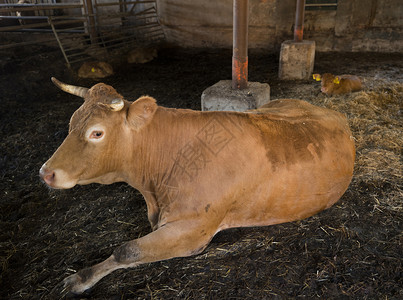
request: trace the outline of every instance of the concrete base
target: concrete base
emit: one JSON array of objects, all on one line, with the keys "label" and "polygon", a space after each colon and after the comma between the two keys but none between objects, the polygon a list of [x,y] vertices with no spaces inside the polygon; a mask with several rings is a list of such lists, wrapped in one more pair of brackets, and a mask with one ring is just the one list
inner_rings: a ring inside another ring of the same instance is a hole
[{"label": "concrete base", "polygon": [[314,66],[315,50],[315,41],[308,41],[296,42],[292,41],[284,41],[281,46],[280,58],[279,67],[279,78],[283,80],[310,79],[313,71]]},{"label": "concrete base", "polygon": [[236,90],[232,89],[232,80],[222,80],[203,91],[201,98],[201,107],[202,111],[245,111],[250,109],[254,109],[263,105],[270,101],[270,85],[256,82],[248,82],[248,88],[241,90]]}]

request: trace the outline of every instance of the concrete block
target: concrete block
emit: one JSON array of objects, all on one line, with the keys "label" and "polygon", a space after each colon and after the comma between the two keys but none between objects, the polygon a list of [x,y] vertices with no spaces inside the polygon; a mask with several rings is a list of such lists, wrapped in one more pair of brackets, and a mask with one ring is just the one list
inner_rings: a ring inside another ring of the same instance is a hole
[{"label": "concrete block", "polygon": [[314,67],[315,49],[315,41],[307,41],[297,42],[290,40],[282,43],[281,47],[279,67],[279,78],[283,80],[310,79]]},{"label": "concrete block", "polygon": [[248,82],[248,88],[241,90],[236,90],[232,89],[232,80],[222,80],[203,91],[201,98],[201,105],[202,111],[245,111],[250,109],[254,109],[263,105],[270,101],[270,85],[256,82]]}]

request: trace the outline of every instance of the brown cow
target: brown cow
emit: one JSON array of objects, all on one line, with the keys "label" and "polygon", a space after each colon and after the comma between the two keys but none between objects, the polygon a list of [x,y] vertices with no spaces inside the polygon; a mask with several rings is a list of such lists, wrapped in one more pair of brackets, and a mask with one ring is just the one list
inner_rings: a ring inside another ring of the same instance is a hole
[{"label": "brown cow", "polygon": [[126,182],[141,192],[147,204],[149,220],[153,231],[144,237],[130,241],[115,249],[112,255],[104,261],[74,274],[64,280],[66,290],[76,293],[82,293],[112,271],[176,257],[190,256],[202,252],[216,233],[227,228],[247,226],[263,226],[303,219],[331,206],[342,196],[351,181],[355,156],[354,141],[345,117],[338,112],[315,106],[300,100],[281,100],[273,101],[259,109],[246,112],[204,112],[160,107],[152,97],[144,96],[133,102],[127,101],[110,86],[100,83],[89,89],[67,85],[53,79],[55,84],[66,91],[84,98],[84,104],[72,115],[68,136],[54,154],[41,168],[40,175],[49,187],[62,189],[71,188],[77,184]]},{"label": "brown cow", "polygon": [[354,75],[342,75],[336,76],[330,73],[326,73],[321,76],[320,74],[313,74],[313,78],[318,81],[321,81],[321,92],[328,96],[344,94],[352,92],[362,90],[362,83],[359,77]]}]

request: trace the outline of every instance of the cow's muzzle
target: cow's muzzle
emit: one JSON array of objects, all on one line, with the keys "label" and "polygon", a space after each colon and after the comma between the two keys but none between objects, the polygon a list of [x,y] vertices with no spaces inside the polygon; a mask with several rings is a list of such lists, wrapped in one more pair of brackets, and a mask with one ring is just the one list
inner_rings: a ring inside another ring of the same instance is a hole
[{"label": "cow's muzzle", "polygon": [[43,182],[47,184],[50,187],[54,189],[68,189],[73,187],[77,184],[77,180],[70,178],[68,174],[64,171],[60,169],[53,169],[47,166],[46,162],[41,168],[39,172],[39,174]]}]

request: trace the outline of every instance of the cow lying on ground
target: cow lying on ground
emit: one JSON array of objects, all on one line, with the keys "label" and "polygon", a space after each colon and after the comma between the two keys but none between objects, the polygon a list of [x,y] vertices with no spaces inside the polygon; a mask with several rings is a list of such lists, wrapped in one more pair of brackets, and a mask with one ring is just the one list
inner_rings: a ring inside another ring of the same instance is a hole
[{"label": "cow lying on ground", "polygon": [[326,73],[321,76],[320,74],[313,74],[313,78],[318,81],[321,81],[321,92],[328,96],[344,94],[352,92],[362,90],[362,83],[359,77],[352,75],[342,75],[336,76],[330,73]]},{"label": "cow lying on ground", "polygon": [[40,175],[48,186],[59,189],[71,188],[77,184],[126,182],[141,192],[147,204],[148,216],[153,232],[143,237],[130,241],[115,249],[112,255],[104,261],[74,274],[64,280],[65,289],[74,293],[82,293],[112,271],[122,268],[134,267],[144,263],[198,254],[206,247],[216,233],[227,228],[249,226],[263,226],[303,219],[329,207],[341,197],[351,181],[355,156],[354,141],[345,117],[338,112],[315,106],[300,100],[282,100],[272,101],[259,109],[246,112],[205,112],[160,107],[152,97],[144,96],[133,102],[127,101],[110,86],[100,83],[89,89],[67,85],[52,78],[53,82],[63,90],[84,98],[84,104],[72,115],[68,136],[54,154],[41,168]]}]

